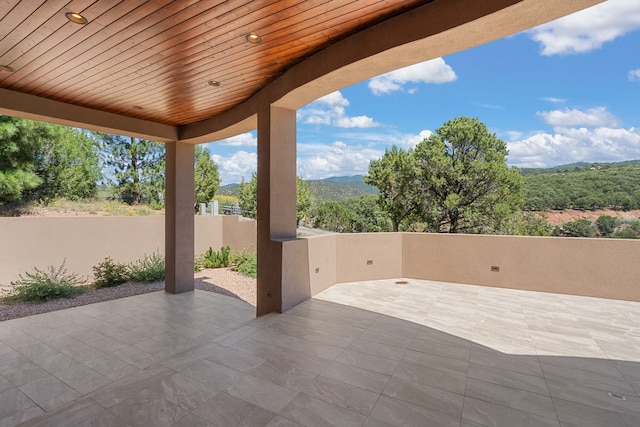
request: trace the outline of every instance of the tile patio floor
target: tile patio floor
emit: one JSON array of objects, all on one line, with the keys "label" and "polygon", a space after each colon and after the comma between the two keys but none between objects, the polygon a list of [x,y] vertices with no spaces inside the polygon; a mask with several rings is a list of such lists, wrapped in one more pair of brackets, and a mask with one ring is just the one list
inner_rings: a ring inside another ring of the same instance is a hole
[{"label": "tile patio floor", "polygon": [[[0,323],[0,426],[24,425],[45,426],[298,426],[560,426],[640,426],[640,303],[509,290],[407,279],[408,284],[396,284],[394,279],[336,285],[284,314],[254,318],[254,307],[234,299],[201,291],[178,295],[153,293]],[[618,393],[625,401],[609,397],[609,392]]]}]

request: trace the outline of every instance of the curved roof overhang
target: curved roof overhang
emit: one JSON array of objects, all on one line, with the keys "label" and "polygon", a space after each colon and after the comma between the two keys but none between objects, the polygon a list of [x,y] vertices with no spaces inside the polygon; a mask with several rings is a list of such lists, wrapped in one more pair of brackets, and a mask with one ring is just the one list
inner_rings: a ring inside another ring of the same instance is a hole
[{"label": "curved roof overhang", "polygon": [[178,141],[195,144],[219,140],[257,128],[257,113],[266,106],[273,105],[291,109],[297,109],[322,96],[350,85],[399,68],[467,49],[523,31],[601,2],[597,0],[436,0],[367,28],[326,47],[286,70],[281,76],[267,84],[248,100],[220,114],[198,122],[177,126],[172,126],[138,118],[98,110],[0,88],[0,113],[108,132],[131,135],[163,142]]}]

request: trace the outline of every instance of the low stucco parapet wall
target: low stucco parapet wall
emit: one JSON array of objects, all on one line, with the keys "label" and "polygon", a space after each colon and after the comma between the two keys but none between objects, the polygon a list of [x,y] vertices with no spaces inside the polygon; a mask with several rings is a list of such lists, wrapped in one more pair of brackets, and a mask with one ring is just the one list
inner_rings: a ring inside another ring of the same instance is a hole
[{"label": "low stucco parapet wall", "polygon": [[[114,260],[127,263],[154,252],[165,254],[165,216],[112,217],[34,217],[0,218],[0,285],[7,285],[18,278],[19,274],[30,271],[35,267],[43,269],[49,266],[59,266],[64,262],[68,271],[84,276],[92,277],[92,267],[103,260],[105,256],[111,256]],[[195,238],[194,249],[196,255],[203,253],[207,248],[212,247],[217,250],[225,244],[236,250],[247,248],[255,250],[256,242],[256,221],[244,219],[238,216],[214,216],[195,216]]]},{"label": "low stucco parapet wall", "polygon": [[337,234],[308,237],[308,259],[311,296],[316,294],[336,283],[401,277],[555,293],[636,301],[640,301],[640,241],[634,240],[480,235],[413,233],[364,233],[360,234]]},{"label": "low stucco parapet wall", "polygon": [[[640,301],[640,240],[506,236],[445,234],[425,234],[403,233],[403,273],[405,277],[507,288],[627,300]],[[492,271],[492,267],[497,267],[500,271]]]}]

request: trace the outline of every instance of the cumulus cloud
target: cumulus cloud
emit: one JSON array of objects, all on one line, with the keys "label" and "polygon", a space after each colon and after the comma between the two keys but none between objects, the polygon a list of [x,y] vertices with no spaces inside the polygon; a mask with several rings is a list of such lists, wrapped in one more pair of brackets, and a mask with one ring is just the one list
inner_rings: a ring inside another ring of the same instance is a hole
[{"label": "cumulus cloud", "polygon": [[425,139],[430,137],[434,133],[430,130],[423,130],[416,135],[408,135],[400,140],[395,144],[402,148],[413,148]]},{"label": "cumulus cloud", "polygon": [[640,81],[640,69],[635,69],[637,70],[633,70],[629,71],[628,75],[628,79],[631,81]]},{"label": "cumulus cloud", "polygon": [[528,31],[532,39],[540,44],[540,53],[546,56],[574,54],[588,52],[599,48],[605,43],[613,40],[629,32],[640,29],[640,10],[637,0],[611,0],[543,25]]},{"label": "cumulus cloud", "polygon": [[[380,95],[387,94],[398,91],[404,91],[404,86],[411,83],[415,84],[420,83],[434,83],[438,84],[456,81],[457,77],[453,69],[441,58],[436,58],[432,60],[420,63],[396,70],[374,78],[369,81],[368,86],[374,95]],[[415,93],[415,88],[410,88],[405,91],[410,93]]]},{"label": "cumulus cloud", "polygon": [[542,117],[545,122],[553,126],[584,126],[588,127],[607,126],[618,126],[618,120],[603,107],[589,108],[585,111],[565,108],[565,109],[542,112],[535,113]]},{"label": "cumulus cloud", "polygon": [[257,139],[251,132],[247,132],[242,134],[219,141],[215,142],[218,144],[230,146],[238,146],[253,147],[257,146]]},{"label": "cumulus cloud", "polygon": [[349,117],[346,112],[346,108],[350,104],[340,91],[336,91],[318,99],[297,112],[297,120],[305,124],[322,125],[330,125],[342,128],[371,128],[380,126],[380,124],[373,119],[365,115]]},{"label": "cumulus cloud", "polygon": [[251,180],[252,175],[257,169],[257,154],[254,152],[252,153],[241,150],[228,156],[223,156],[215,154],[211,156],[213,160],[218,166],[219,172],[221,179],[221,184],[224,185],[241,182],[243,178],[247,181]]},{"label": "cumulus cloud", "polygon": [[340,141],[335,141],[330,146],[319,144],[310,144],[298,143],[298,154],[297,173],[304,179],[321,179],[333,176],[346,176],[362,174],[366,174],[368,170],[369,162],[382,156],[383,151],[360,145],[350,145]]},{"label": "cumulus cloud", "polygon": [[538,133],[525,139],[508,143],[509,154],[508,163],[515,166],[524,167],[548,167],[582,161],[587,162],[608,162],[629,160],[640,158],[640,129],[635,128],[623,129],[625,128],[598,127],[594,129],[558,127],[554,129],[554,133]]},{"label": "cumulus cloud", "polygon": [[350,102],[344,97],[340,91],[336,91],[320,98],[315,101],[318,104],[322,104],[326,105],[330,107],[346,107],[350,105]]}]

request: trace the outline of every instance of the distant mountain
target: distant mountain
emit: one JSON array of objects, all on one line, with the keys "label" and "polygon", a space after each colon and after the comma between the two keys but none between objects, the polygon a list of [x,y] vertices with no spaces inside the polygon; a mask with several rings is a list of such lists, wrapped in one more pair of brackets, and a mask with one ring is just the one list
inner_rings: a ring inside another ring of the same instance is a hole
[{"label": "distant mountain", "polygon": [[239,185],[238,183],[234,183],[232,184],[228,184],[219,188],[216,194],[221,195],[231,196],[235,196],[237,197],[239,193]]},{"label": "distant mountain", "polygon": [[579,162],[546,168],[519,168],[522,174],[522,175],[539,174],[548,174],[563,173],[584,171],[588,170],[613,167],[615,168],[635,165],[640,164],[640,160],[629,160],[631,161],[612,162],[608,163],[604,162],[596,162],[592,163],[584,162]]},{"label": "distant mountain", "polygon": [[311,190],[314,206],[327,201],[338,201],[351,198],[359,197],[366,194],[378,194],[378,189],[365,183],[361,174],[352,176],[332,177],[320,180],[310,180],[306,181]]},{"label": "distant mountain", "polygon": [[[355,198],[367,194],[378,194],[378,189],[365,183],[362,175],[334,177],[318,180],[306,180],[305,182],[309,185],[312,195],[314,205],[320,204],[326,201],[338,201],[350,198]],[[221,195],[238,196],[239,190],[239,184],[235,183],[223,186],[218,190],[217,194]]]}]

